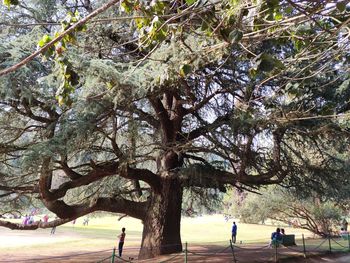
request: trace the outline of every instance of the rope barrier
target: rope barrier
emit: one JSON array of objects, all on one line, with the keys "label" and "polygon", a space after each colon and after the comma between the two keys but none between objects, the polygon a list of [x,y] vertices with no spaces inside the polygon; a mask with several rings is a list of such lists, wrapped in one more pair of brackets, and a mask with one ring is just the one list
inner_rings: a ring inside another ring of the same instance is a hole
[{"label": "rope barrier", "polygon": [[168,262],[171,260],[173,260],[173,259],[178,257],[181,256],[182,256],[182,254],[178,254],[170,258],[159,262],[159,263],[163,263]]},{"label": "rope barrier", "polygon": [[96,262],[97,263],[103,263],[103,262],[112,258],[112,256],[110,256],[108,257]]},{"label": "rope barrier", "polygon": [[124,262],[130,263],[134,262],[129,260],[124,259],[121,257],[115,255],[115,258],[120,260]]},{"label": "rope barrier", "polygon": [[[29,259],[17,260],[17,262],[20,262],[35,261],[33,260],[38,261],[50,259],[67,258],[77,257],[79,256],[95,254],[103,252],[111,251],[111,249],[107,249],[109,250],[104,250],[100,251],[90,252],[75,254],[73,254],[65,256],[57,256],[51,257],[39,258]],[[11,262],[13,262],[13,260],[8,260],[4,261],[0,261],[0,263]]]},{"label": "rope barrier", "polygon": [[[134,263],[134,262],[143,263],[151,262],[154,263],[155,261],[155,259],[153,258],[149,258],[151,259],[137,260],[131,261]],[[158,262],[159,263],[167,262],[175,258],[183,255],[184,254],[180,253],[178,254],[177,254],[168,259],[166,259],[162,261]]]},{"label": "rope barrier", "polygon": [[318,251],[310,252],[312,251],[307,251],[308,255],[315,256],[321,255],[327,252],[325,249],[324,251],[320,250],[322,251]]},{"label": "rope barrier", "polygon": [[[91,252],[80,253],[68,255],[38,258],[30,259],[16,260],[16,262],[22,262],[35,261],[37,262],[45,260],[71,258],[107,252],[112,250],[110,249],[106,250],[103,250]],[[203,250],[194,251],[185,249],[188,253],[194,256],[209,257],[213,257],[219,254],[224,253],[232,246],[230,245],[211,253],[208,253]],[[329,239],[323,239],[322,242],[314,247],[310,244],[306,246],[307,248],[307,252],[312,255],[317,255],[317,252],[322,252],[324,249],[320,249],[325,243]],[[251,251],[261,251],[269,247],[269,245],[259,246],[260,247],[253,246],[249,247],[233,245],[236,253],[240,250]],[[155,259],[154,258],[142,260],[136,260],[129,258],[129,260],[119,257],[115,255],[116,260],[128,263],[137,262],[142,263],[151,262],[153,263]],[[179,253],[172,256],[169,258],[158,262],[163,263],[170,262],[176,258],[180,257],[184,255],[184,251],[181,253]],[[281,247],[294,252],[300,253],[304,253],[301,247],[294,248],[287,246]],[[340,243],[339,244],[339,240],[335,240],[334,238],[331,238],[335,244],[339,245],[342,248],[347,249],[348,247]],[[115,256],[109,256],[101,260],[97,261],[97,263],[102,263],[108,261]],[[182,244],[169,244],[161,246],[159,248],[166,247],[182,246]],[[124,251],[129,251],[133,250],[140,249],[140,247],[127,247]],[[13,262],[13,260],[2,260],[0,263],[6,263]],[[157,247],[144,247],[142,249],[154,249]],[[211,245],[215,242],[210,242]],[[218,241],[214,243],[219,243]]]},{"label": "rope barrier", "polygon": [[199,243],[194,242],[190,243],[192,244],[198,245],[197,244],[203,245],[218,244],[227,244],[227,240],[222,240],[224,241],[214,241]]},{"label": "rope barrier", "polygon": [[230,249],[230,246],[229,246],[225,247],[225,248],[218,251],[214,253],[207,253],[195,252],[188,250],[187,252],[193,255],[200,256],[214,256],[221,253],[225,252],[229,247]]},{"label": "rope barrier", "polygon": [[134,261],[132,262],[145,263],[150,262],[154,262],[154,258],[149,258],[151,259],[139,259],[141,260],[137,259]]},{"label": "rope barrier", "polygon": [[140,246],[136,247],[129,247],[123,248],[123,251],[129,250],[127,251],[132,250],[139,250],[140,248]]},{"label": "rope barrier", "polygon": [[345,246],[336,241],[336,240],[332,238],[330,239],[341,247],[348,249],[348,246]]},{"label": "rope barrier", "polygon": [[317,249],[321,247],[327,240],[328,239],[326,239],[322,241],[319,245],[314,248],[315,249]]},{"label": "rope barrier", "polygon": [[256,247],[252,248],[242,247],[234,245],[234,248],[245,250],[262,250],[269,247],[269,245],[265,245],[260,247]]},{"label": "rope barrier", "polygon": [[298,249],[291,248],[290,246],[284,246],[284,248],[285,248],[292,251],[297,252],[303,253],[302,249],[304,249],[302,247],[298,247]]}]

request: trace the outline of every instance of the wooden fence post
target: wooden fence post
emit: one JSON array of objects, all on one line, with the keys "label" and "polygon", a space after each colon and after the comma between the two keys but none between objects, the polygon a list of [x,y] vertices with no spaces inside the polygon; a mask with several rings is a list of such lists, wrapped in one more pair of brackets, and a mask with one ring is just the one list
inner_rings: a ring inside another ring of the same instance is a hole
[{"label": "wooden fence post", "polygon": [[115,263],[115,258],[116,248],[114,247],[112,252],[111,263]]},{"label": "wooden fence post", "polygon": [[305,257],[306,259],[306,250],[305,241],[304,234],[302,234],[303,248],[304,259]]}]

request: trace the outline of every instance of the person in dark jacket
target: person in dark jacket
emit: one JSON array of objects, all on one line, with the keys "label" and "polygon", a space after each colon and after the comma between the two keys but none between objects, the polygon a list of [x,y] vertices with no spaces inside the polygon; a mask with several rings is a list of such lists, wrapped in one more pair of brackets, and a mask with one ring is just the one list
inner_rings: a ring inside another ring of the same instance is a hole
[{"label": "person in dark jacket", "polygon": [[232,239],[231,239],[233,243],[236,243],[237,230],[237,226],[235,222],[233,222],[232,229],[231,233],[232,231]]}]

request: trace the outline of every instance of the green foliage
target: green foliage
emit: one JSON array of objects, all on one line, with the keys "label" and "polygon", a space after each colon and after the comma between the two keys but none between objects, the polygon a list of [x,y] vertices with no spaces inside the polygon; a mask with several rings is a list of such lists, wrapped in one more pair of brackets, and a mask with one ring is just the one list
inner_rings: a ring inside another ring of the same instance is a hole
[{"label": "green foliage", "polygon": [[186,3],[189,5],[191,5],[195,3],[196,2],[198,1],[196,0],[186,0]]},{"label": "green foliage", "polygon": [[327,236],[331,230],[336,234],[342,214],[343,215],[348,212],[341,205],[341,203],[347,203],[349,199],[343,199],[341,202],[328,200],[329,201],[323,201],[313,196],[307,198],[303,198],[294,190],[286,190],[280,187],[270,187],[265,189],[261,189],[261,194],[236,192],[232,191],[224,198],[225,213],[239,217],[242,222],[249,223],[262,223],[269,219],[276,220],[287,224],[296,226],[307,229],[318,235]]},{"label": "green foliage", "polygon": [[192,217],[200,216],[205,214],[220,213],[222,206],[223,194],[217,189],[211,188],[213,189],[205,189],[197,187],[193,187],[185,189],[182,206],[182,215]]},{"label": "green foliage", "polygon": [[183,78],[184,77],[189,74],[190,74],[192,70],[190,65],[186,64],[184,66],[183,64],[180,68],[180,74]]},{"label": "green foliage", "polygon": [[230,38],[231,43],[238,43],[243,37],[243,32],[239,30],[235,29],[236,30],[231,31],[229,35],[229,40]]},{"label": "green foliage", "polygon": [[[64,105],[64,104],[69,106],[72,102],[70,95],[74,92],[74,86],[79,85],[79,77],[73,68],[72,63],[67,59],[69,58],[63,56],[69,44],[76,44],[76,33],[87,30],[85,25],[78,27],[74,32],[65,35],[61,41],[57,42],[53,45],[49,46],[43,54],[44,58],[49,59],[47,58],[53,57],[55,61],[60,67],[61,79],[61,84],[58,89],[56,93],[56,97],[60,105]],[[73,14],[69,12],[63,21],[61,22],[62,26],[62,33],[74,24],[78,22],[81,17],[77,11]],[[52,41],[54,39],[48,35],[44,35],[42,39],[38,42],[38,46],[42,48]],[[55,38],[61,34],[56,32]]]},{"label": "green foliage", "polygon": [[[49,35],[44,35],[42,39],[40,41],[39,39],[38,46],[41,48],[48,44],[48,43],[52,41],[52,37],[48,36]],[[55,51],[55,48],[52,46],[51,46],[45,51],[44,55],[45,57],[49,57],[53,55]]]},{"label": "green foliage", "polygon": [[283,63],[279,60],[275,58],[271,55],[266,53],[263,53],[256,57],[256,66],[257,70],[264,72],[269,72],[277,68],[278,69],[283,69],[284,67]]},{"label": "green foliage", "polygon": [[347,1],[339,1],[341,2],[337,2],[336,5],[337,9],[341,12],[344,12],[346,9]]},{"label": "green foliage", "polygon": [[[261,30],[272,34],[282,30],[284,32],[274,39],[279,43],[285,43],[287,38],[294,44],[293,56],[309,47],[311,39],[318,34],[320,25],[329,30],[335,25],[322,18],[318,21],[312,20],[301,23],[296,27],[289,27],[287,31],[283,29],[281,25],[267,27],[260,25],[265,20],[283,21],[301,12],[289,4],[278,0],[259,1],[251,11],[245,1],[224,1],[222,5],[207,3],[198,3],[198,1],[186,1],[185,5],[179,7],[171,1],[151,1],[150,3],[128,0],[121,3],[122,11],[135,16],[133,25],[137,27],[131,27],[139,42],[137,49],[147,52],[155,48],[164,46],[175,37],[177,41],[188,37],[183,34],[185,28],[191,28],[190,36],[194,31],[199,35],[203,35],[200,39],[213,43],[221,41],[225,41],[234,45],[242,41],[245,34],[251,35]],[[269,73],[274,74],[285,69],[285,64],[282,59],[271,53],[262,52],[255,59],[255,65],[250,69],[250,74],[253,78]],[[45,55],[59,57],[65,52],[68,43],[75,44],[77,40],[77,32],[86,30],[85,24],[72,33],[66,35],[62,41],[56,45],[55,52],[53,47],[49,48]],[[72,103],[68,95],[74,92],[75,86],[67,76],[71,74],[65,74],[65,70],[61,70],[64,76],[60,91],[57,97],[61,103]],[[195,71],[196,67],[190,60],[181,62],[180,70],[173,71],[183,77]],[[76,10],[73,15],[70,11],[62,23],[62,30],[67,29],[73,24],[79,21],[79,15]],[[190,8],[199,16],[203,18],[199,24],[188,15]],[[337,11],[343,12],[345,1],[337,3]],[[42,46],[49,41],[45,35],[38,45]],[[255,27],[246,29],[245,21],[250,21]],[[161,76],[154,79],[162,79]],[[196,7],[200,10],[198,14]]]},{"label": "green foliage", "polygon": [[11,5],[18,5],[19,3],[19,1],[17,0],[3,0],[3,4],[7,6],[8,6],[9,9]]},{"label": "green foliage", "polygon": [[127,1],[122,1],[121,3],[121,7],[123,8],[122,10],[128,13],[132,12],[132,11],[134,8],[134,4],[133,2],[135,1],[131,1],[125,0]]},{"label": "green foliage", "polygon": [[240,219],[240,222],[245,223],[257,224],[265,222],[269,218],[269,214],[271,211],[269,208],[269,204],[262,200],[261,195],[255,194],[248,194],[232,190],[224,195],[223,205],[225,208],[224,213]]}]

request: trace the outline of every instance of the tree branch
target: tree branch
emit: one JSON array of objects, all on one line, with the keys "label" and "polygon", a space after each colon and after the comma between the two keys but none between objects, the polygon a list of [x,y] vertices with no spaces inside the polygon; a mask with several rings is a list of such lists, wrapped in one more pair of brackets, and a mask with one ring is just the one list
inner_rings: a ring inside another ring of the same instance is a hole
[{"label": "tree branch", "polygon": [[77,22],[77,23],[70,27],[43,47],[18,63],[8,68],[1,71],[0,72],[0,76],[2,76],[17,70],[18,69],[33,60],[34,58],[43,53],[50,47],[61,40],[62,39],[68,34],[72,33],[76,28],[81,26],[94,17],[108,9],[120,1],[121,0],[112,0],[107,3],[101,7],[97,9],[81,20]]}]

